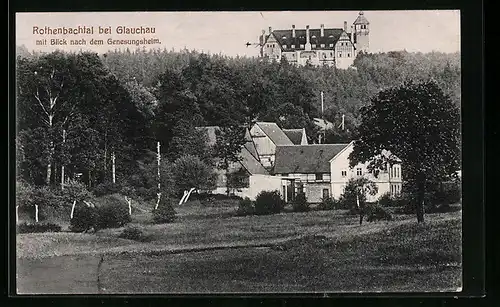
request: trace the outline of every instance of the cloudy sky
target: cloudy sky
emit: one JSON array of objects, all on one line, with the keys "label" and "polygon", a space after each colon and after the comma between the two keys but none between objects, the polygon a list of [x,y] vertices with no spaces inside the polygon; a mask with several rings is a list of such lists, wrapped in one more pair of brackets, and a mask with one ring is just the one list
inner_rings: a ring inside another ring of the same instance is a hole
[{"label": "cloudy sky", "polygon": [[[221,53],[231,56],[257,56],[259,50],[253,46],[245,47],[246,42],[258,42],[258,37],[263,29],[289,29],[293,23],[298,28],[305,28],[306,24],[313,28],[318,28],[322,23],[328,28],[341,28],[346,20],[349,28],[358,15],[359,11],[268,11],[256,12],[133,12],[31,13],[17,13],[16,18],[16,45],[25,45],[29,50],[52,51],[58,46],[37,46],[35,40],[43,38],[64,38],[68,39],[83,38],[87,40],[87,46],[65,46],[61,49],[69,50],[90,49],[100,53],[120,47],[105,44],[107,39],[160,38],[161,45],[147,45],[145,47],[175,49],[187,48],[212,53]],[[364,14],[370,23],[370,52],[383,52],[404,49],[411,52],[455,52],[460,51],[460,12],[448,10],[431,10],[427,11],[365,11]],[[114,33],[109,35],[92,35],[42,36],[33,34],[33,26],[42,28],[46,26],[53,28],[62,27],[93,26],[96,33],[98,26],[112,27],[113,33],[118,26],[135,27],[156,27],[156,33],[151,35],[118,35]],[[89,42],[91,37],[104,39],[104,46],[89,46]],[[129,46],[132,50],[138,47]]]}]

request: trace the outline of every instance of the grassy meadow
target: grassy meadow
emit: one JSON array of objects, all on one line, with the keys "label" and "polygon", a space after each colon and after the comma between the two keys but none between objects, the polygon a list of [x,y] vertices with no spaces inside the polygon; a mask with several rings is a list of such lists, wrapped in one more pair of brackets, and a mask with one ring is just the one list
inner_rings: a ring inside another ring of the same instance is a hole
[{"label": "grassy meadow", "polygon": [[94,234],[64,232],[17,234],[17,288],[19,294],[45,293],[56,294],[81,293],[89,294],[138,293],[188,293],[303,292],[456,291],[461,285],[461,211],[427,215],[425,224],[417,224],[414,215],[394,215],[394,220],[359,224],[356,216],[348,215],[342,210],[295,213],[290,212],[272,215],[235,217],[236,203],[232,201],[220,201],[207,205],[195,200],[176,208],[179,216],[173,224],[152,225],[149,208],[136,206],[130,226],[139,227],[149,240],[142,242],[118,238],[123,228],[101,230]]}]

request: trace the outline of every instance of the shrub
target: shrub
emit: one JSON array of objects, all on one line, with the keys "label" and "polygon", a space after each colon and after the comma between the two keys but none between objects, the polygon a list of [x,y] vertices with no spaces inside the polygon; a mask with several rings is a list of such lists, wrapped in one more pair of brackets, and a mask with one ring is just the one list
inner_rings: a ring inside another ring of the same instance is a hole
[{"label": "shrub", "polygon": [[257,195],[255,203],[255,213],[260,215],[278,213],[282,211],[284,207],[284,202],[281,197],[278,191],[262,191]]},{"label": "shrub", "polygon": [[169,199],[171,198],[162,197],[159,204],[157,209],[153,209],[153,222],[157,224],[170,223],[174,221],[176,217],[176,212],[173,205],[174,201],[175,200]]},{"label": "shrub", "polygon": [[97,210],[98,214],[97,229],[112,228],[122,227],[123,226],[131,221],[131,218],[128,211],[128,205],[124,199],[119,195],[107,195],[97,199],[98,205]]},{"label": "shrub", "polygon": [[319,210],[333,210],[337,208],[338,206],[338,205],[335,199],[329,196],[327,197],[322,199],[321,203],[316,207]]},{"label": "shrub", "polygon": [[146,242],[151,240],[151,236],[145,235],[142,230],[137,227],[127,227],[122,231],[118,237],[120,238],[137,241],[140,242]]},{"label": "shrub", "polygon": [[391,197],[390,193],[384,193],[384,194],[380,196],[378,200],[378,204],[383,207],[390,207],[394,206],[393,197]]},{"label": "shrub", "polygon": [[253,202],[247,197],[244,197],[246,198],[240,200],[238,206],[237,213],[235,213],[239,216],[251,215],[255,213],[255,210]]},{"label": "shrub", "polygon": [[454,204],[460,202],[461,198],[461,191],[459,187],[458,186],[454,186],[454,187],[448,189],[436,191],[433,196],[433,202],[437,205],[445,205]]},{"label": "shrub", "polygon": [[81,232],[90,230],[92,228],[96,229],[98,225],[98,210],[94,207],[90,207],[82,202],[77,202],[75,206],[75,211],[74,209],[73,217],[70,222],[70,230],[74,232]]},{"label": "shrub", "polygon": [[382,220],[386,220],[390,221],[393,219],[391,214],[387,210],[382,207],[378,205],[371,205],[366,208],[367,221],[369,222]]},{"label": "shrub", "polygon": [[298,193],[292,203],[292,207],[294,212],[306,212],[310,210],[309,204],[308,204],[305,193]]},{"label": "shrub", "polygon": [[104,182],[94,187],[92,191],[95,196],[99,197],[107,195],[119,193],[121,190],[121,186],[118,184],[111,182]]},{"label": "shrub", "polygon": [[17,233],[32,233],[53,232],[60,232],[61,230],[61,226],[53,223],[32,223],[34,224],[27,223],[24,223],[17,225]]}]

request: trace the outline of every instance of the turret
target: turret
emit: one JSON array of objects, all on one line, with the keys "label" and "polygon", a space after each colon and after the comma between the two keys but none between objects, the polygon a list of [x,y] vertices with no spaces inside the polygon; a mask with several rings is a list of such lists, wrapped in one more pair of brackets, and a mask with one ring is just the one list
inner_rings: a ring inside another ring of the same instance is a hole
[{"label": "turret", "polygon": [[353,25],[354,29],[353,33],[355,46],[358,52],[360,51],[367,52],[369,51],[369,23],[365,16],[363,11],[360,11],[358,16],[356,20],[354,21]]}]

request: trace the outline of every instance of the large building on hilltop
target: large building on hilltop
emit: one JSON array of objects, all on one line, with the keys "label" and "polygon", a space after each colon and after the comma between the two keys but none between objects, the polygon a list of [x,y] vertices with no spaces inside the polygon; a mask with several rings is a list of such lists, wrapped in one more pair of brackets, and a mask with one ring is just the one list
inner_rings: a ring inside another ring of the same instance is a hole
[{"label": "large building on hilltop", "polygon": [[279,61],[284,57],[289,62],[296,65],[304,65],[308,63],[317,66],[323,65],[334,66],[341,69],[345,69],[352,65],[357,55],[360,51],[369,52],[369,23],[363,12],[359,12],[358,16],[349,29],[345,20],[343,28],[326,28],[322,23],[319,29],[310,29],[308,24],[305,29],[296,29],[294,24],[291,29],[279,30],[274,30],[270,26],[267,35],[264,29],[259,39],[260,51],[260,56],[266,59]]}]

